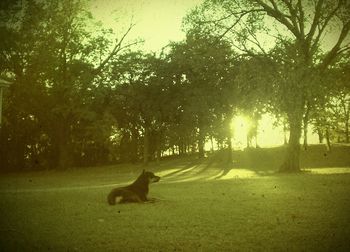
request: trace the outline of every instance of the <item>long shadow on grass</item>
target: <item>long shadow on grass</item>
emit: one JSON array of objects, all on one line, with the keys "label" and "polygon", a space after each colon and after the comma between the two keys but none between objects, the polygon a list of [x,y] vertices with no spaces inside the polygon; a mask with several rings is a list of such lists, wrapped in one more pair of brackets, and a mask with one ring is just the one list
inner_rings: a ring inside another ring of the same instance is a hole
[{"label": "long shadow on grass", "polygon": [[[239,178],[244,178],[264,176],[268,176],[275,173],[283,162],[286,150],[284,146],[273,148],[258,148],[246,149],[243,151],[234,151],[233,156],[233,163],[228,163],[228,155],[227,151],[218,151],[204,159],[198,159],[190,161],[181,168],[167,174],[163,177],[165,181],[179,181],[222,179]],[[324,145],[310,145],[307,150],[301,150],[301,164],[302,168],[313,168],[350,167],[350,146],[338,145],[334,145],[332,152],[327,152]]]},{"label": "long shadow on grass", "polygon": [[178,169],[163,176],[163,180],[179,180],[183,181],[188,180],[192,180],[207,179],[210,177],[214,177],[221,173],[225,169],[228,167],[221,165],[223,164],[223,160],[227,159],[222,152],[217,152],[212,154],[205,158],[193,160],[189,162],[181,168]]},{"label": "long shadow on grass", "polygon": [[185,180],[199,178],[203,178],[207,176],[211,171],[212,170],[212,166],[207,164],[208,160],[204,159],[200,159],[190,163],[189,164],[182,168],[178,169],[163,176],[163,180]]},{"label": "long shadow on grass", "polygon": [[239,173],[240,176],[245,176],[245,178],[247,173],[249,173],[251,177],[252,175],[256,176],[255,172],[248,171],[244,171],[241,169],[239,169],[238,161],[236,160],[232,163],[228,162],[229,156],[227,151],[219,151],[210,155],[206,158],[198,159],[194,162],[190,162],[185,166],[181,169],[178,169],[163,176],[163,180],[168,181],[181,181],[206,180],[226,178],[229,176],[235,176],[230,173],[240,172]]}]

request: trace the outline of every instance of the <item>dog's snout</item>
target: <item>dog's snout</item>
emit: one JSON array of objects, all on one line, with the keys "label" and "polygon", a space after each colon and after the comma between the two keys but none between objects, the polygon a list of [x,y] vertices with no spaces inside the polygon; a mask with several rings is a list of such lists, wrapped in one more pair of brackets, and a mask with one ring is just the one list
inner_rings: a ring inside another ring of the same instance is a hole
[{"label": "dog's snout", "polygon": [[152,176],[154,177],[150,180],[153,182],[157,182],[161,179],[160,178],[159,176]]}]

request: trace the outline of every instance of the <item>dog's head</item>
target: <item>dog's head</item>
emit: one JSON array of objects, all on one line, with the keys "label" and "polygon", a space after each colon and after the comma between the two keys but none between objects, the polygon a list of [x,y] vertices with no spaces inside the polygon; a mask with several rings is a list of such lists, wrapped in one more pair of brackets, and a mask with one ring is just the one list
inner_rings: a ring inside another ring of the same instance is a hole
[{"label": "dog's head", "polygon": [[143,176],[148,180],[148,183],[154,183],[159,181],[160,179],[160,177],[155,175],[153,172],[151,172],[143,170],[142,175]]}]

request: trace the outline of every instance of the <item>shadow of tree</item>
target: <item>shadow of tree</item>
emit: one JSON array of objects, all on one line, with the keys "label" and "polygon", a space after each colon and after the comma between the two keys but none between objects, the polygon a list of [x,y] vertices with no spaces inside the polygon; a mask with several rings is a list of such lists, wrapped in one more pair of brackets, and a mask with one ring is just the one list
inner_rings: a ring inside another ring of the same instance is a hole
[{"label": "shadow of tree", "polygon": [[[184,160],[184,162],[173,171],[165,175],[163,179],[170,181],[180,181],[218,179],[235,176],[265,176],[274,174],[282,163],[286,152],[286,146],[271,148],[256,148],[246,149],[242,151],[238,150],[233,152],[233,162],[230,164],[227,150],[218,151],[205,158],[199,159],[189,158]],[[307,151],[301,149],[301,165],[303,168],[342,167],[350,167],[350,146],[334,146],[332,152],[325,153],[325,145],[310,145]]]}]

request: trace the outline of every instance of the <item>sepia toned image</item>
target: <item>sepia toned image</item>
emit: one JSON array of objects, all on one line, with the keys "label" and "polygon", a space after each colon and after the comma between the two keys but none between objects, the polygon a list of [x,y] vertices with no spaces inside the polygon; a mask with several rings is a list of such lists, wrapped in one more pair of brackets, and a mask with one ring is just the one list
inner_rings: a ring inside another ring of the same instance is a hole
[{"label": "sepia toned image", "polygon": [[0,0],[0,251],[297,251],[350,251],[350,1],[346,0]]}]

